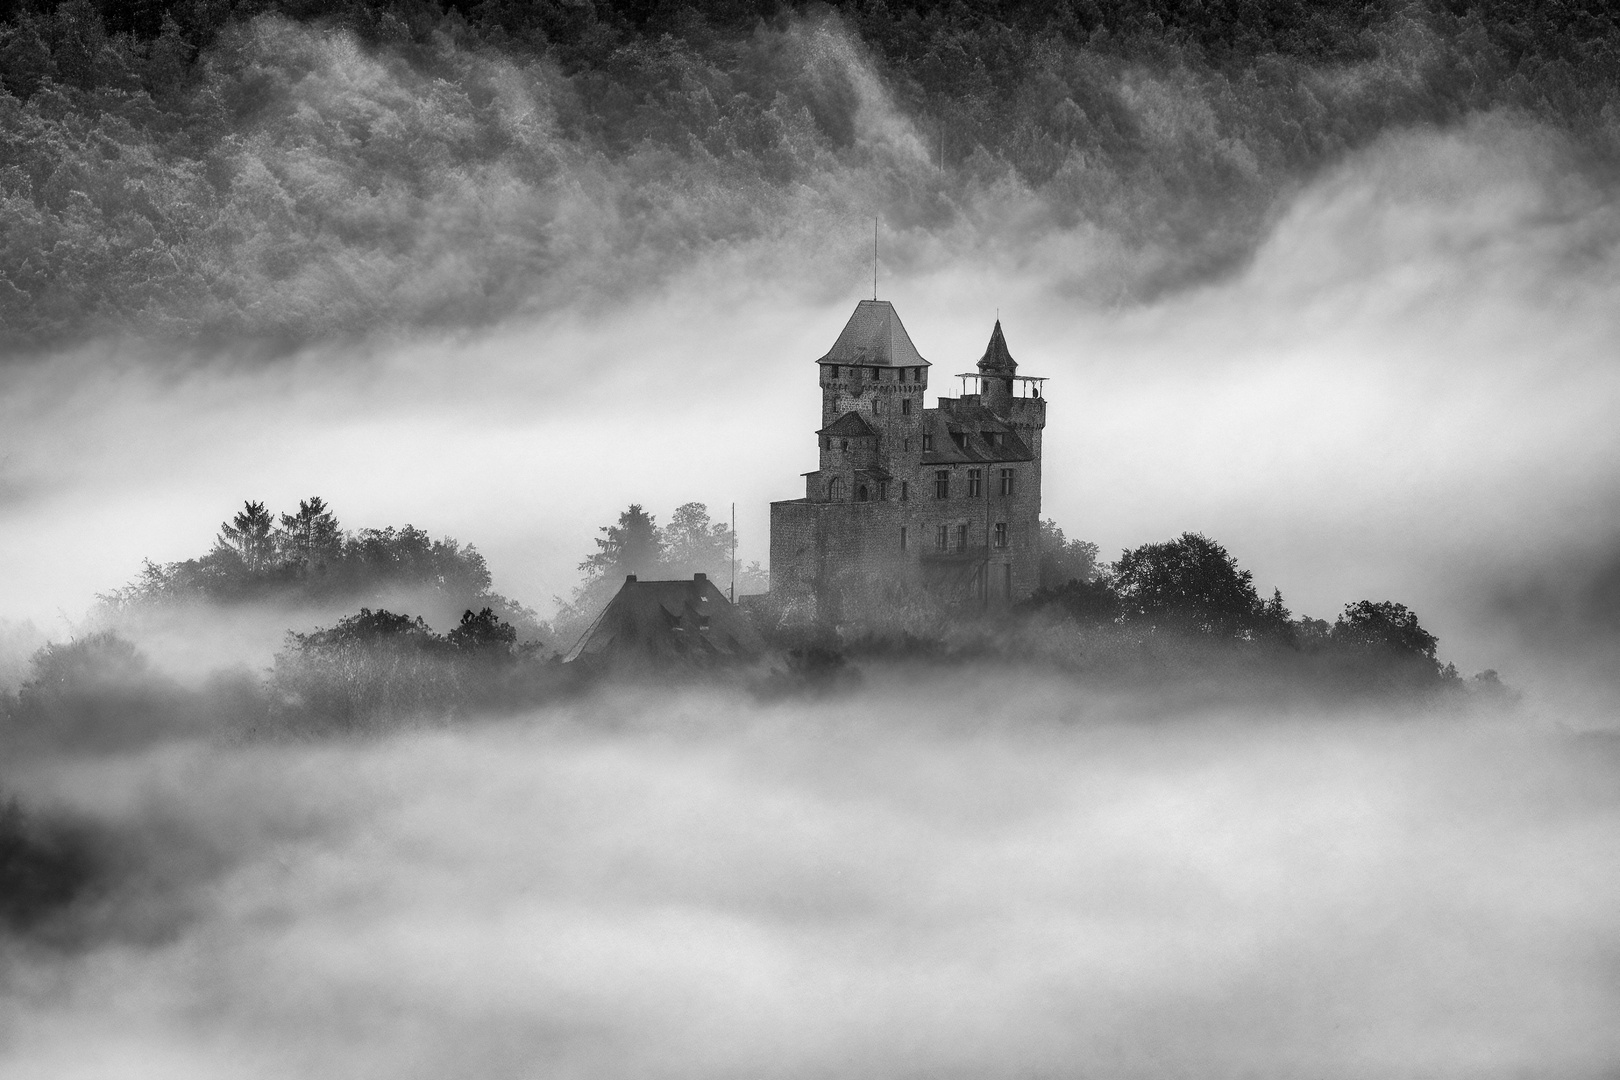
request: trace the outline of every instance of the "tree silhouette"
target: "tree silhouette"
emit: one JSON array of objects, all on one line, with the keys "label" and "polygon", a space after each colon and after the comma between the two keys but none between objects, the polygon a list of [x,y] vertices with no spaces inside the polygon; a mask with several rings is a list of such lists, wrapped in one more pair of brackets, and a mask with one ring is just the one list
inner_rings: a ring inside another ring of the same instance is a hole
[{"label": "tree silhouette", "polygon": [[1040,557],[1039,566],[1039,583],[1042,588],[1056,589],[1072,581],[1085,583],[1092,580],[1098,573],[1097,559],[1098,546],[1090,541],[1066,538],[1061,528],[1051,518],[1039,522]]},{"label": "tree silhouette", "polygon": [[320,497],[316,496],[306,500],[300,500],[298,514],[280,514],[280,527],[275,538],[281,559],[285,562],[298,565],[307,570],[322,567],[342,556],[344,536],[337,520]]},{"label": "tree silhouette", "polygon": [[631,504],[619,517],[616,525],[601,527],[602,537],[594,540],[599,550],[578,565],[592,580],[613,578],[631,574],[645,575],[656,569],[663,560],[664,543],[654,518],[645,512],[640,504]]},{"label": "tree silhouette", "polygon": [[476,614],[469,609],[463,613],[459,625],[446,635],[446,640],[460,650],[474,652],[498,651],[508,653],[516,643],[517,633],[514,627],[501,621],[490,608],[484,607]]},{"label": "tree silhouette", "polygon": [[1346,605],[1330,632],[1335,643],[1383,650],[1436,662],[1438,639],[1420,626],[1416,614],[1402,604],[1391,601],[1376,602],[1365,600]]},{"label": "tree silhouette", "polygon": [[275,543],[272,535],[273,517],[262,502],[244,502],[244,509],[233,517],[232,522],[222,523],[215,548],[234,552],[248,571],[254,575],[268,568],[274,563]]},{"label": "tree silhouette", "polygon": [[729,576],[733,538],[730,526],[726,523],[712,523],[707,506],[699,502],[689,502],[676,508],[669,524],[660,531],[664,546],[664,561],[671,576],[688,576],[696,572],[704,572],[712,577],[723,578]]},{"label": "tree silhouette", "polygon": [[1269,612],[1286,622],[1287,614],[1278,592],[1272,605],[1264,604],[1257,595],[1250,572],[1238,568],[1235,561],[1222,545],[1201,534],[1188,532],[1175,539],[1126,551],[1114,566],[1115,586],[1128,615],[1162,624],[1216,634],[1237,635],[1261,628]]}]

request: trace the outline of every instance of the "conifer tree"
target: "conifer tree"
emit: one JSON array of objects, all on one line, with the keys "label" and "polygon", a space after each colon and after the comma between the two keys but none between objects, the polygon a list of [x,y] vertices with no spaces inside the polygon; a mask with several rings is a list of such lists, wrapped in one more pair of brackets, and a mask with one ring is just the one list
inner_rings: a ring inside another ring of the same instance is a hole
[{"label": "conifer tree", "polygon": [[273,565],[275,550],[272,515],[261,502],[244,502],[244,509],[233,517],[232,522],[222,523],[215,550],[227,550],[235,553],[249,572],[255,574],[265,571]]}]

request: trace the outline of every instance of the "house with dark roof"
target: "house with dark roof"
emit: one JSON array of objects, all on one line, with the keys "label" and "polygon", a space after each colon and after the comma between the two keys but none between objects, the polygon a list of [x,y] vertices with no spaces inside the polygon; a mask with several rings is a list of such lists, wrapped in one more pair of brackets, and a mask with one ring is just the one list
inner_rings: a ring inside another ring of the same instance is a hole
[{"label": "house with dark roof", "polygon": [[771,595],[774,605],[823,622],[853,619],[894,591],[885,586],[918,586],[947,601],[984,606],[1004,605],[1028,596],[1037,585],[1042,436],[1046,407],[1041,376],[1020,375],[998,319],[974,370],[960,374],[962,393],[925,407],[931,364],[917,350],[891,302],[862,299],[830,350],[818,360],[823,422],[817,431],[818,469],[804,474],[804,497],[771,504]]},{"label": "house with dark roof", "polygon": [[564,658],[564,662],[623,671],[659,672],[748,665],[766,658],[770,650],[745,613],[722,593],[702,572],[687,580],[642,581],[630,574],[619,591]]}]

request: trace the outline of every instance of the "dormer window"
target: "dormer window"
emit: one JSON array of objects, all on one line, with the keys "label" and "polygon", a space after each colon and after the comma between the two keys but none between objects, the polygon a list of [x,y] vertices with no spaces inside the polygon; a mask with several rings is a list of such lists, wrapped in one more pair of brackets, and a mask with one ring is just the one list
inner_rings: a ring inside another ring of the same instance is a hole
[{"label": "dormer window", "polygon": [[965,432],[952,432],[950,436],[959,449],[965,449],[967,437]]},{"label": "dormer window", "polygon": [[933,451],[933,437],[931,433],[924,433],[921,437],[921,448],[923,452]]}]

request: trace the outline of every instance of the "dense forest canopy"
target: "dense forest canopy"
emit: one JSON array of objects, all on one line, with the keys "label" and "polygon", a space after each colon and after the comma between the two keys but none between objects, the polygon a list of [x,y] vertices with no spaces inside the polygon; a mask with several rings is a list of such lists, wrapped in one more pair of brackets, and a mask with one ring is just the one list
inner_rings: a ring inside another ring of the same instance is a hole
[{"label": "dense forest canopy", "polygon": [[877,211],[901,237],[890,256],[903,264],[1069,230],[1089,231],[1106,266],[1076,271],[1069,290],[1108,301],[1153,295],[1234,267],[1256,243],[1282,195],[1347,152],[1400,128],[1502,111],[1557,132],[1573,167],[1606,170],[1620,160],[1620,20],[1603,0],[1400,3],[1079,2],[1053,3],[695,3],[183,0],[177,4],[9,0],[0,9],[0,345],[16,353],[112,332],[193,344],[225,337],[281,345],[407,326],[468,326],[654,283],[712,248],[756,243],[794,252],[803,280],[835,291],[845,286],[863,216]]}]

